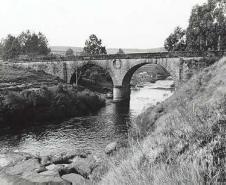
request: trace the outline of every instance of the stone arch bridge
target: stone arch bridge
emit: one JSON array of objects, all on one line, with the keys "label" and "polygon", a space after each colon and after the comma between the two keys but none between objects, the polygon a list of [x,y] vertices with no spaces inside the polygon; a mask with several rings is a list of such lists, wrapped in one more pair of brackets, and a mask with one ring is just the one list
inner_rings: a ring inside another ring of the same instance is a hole
[{"label": "stone arch bridge", "polygon": [[184,61],[197,61],[209,55],[219,56],[223,55],[223,52],[205,53],[199,53],[195,52],[191,53],[183,52],[175,52],[171,53],[167,52],[163,52],[159,53],[144,53],[122,54],[87,56],[66,57],[56,58],[41,58],[30,61],[18,61],[13,64],[18,65],[25,68],[29,68],[37,70],[42,70],[47,73],[58,77],[69,83],[73,74],[75,73],[76,68],[91,64],[96,65],[102,68],[108,72],[112,80],[113,84],[113,101],[117,102],[122,100],[129,99],[130,95],[130,81],[133,74],[137,69],[144,65],[149,64],[153,64],[162,66],[172,77],[177,85],[183,80],[185,71],[188,63]]}]

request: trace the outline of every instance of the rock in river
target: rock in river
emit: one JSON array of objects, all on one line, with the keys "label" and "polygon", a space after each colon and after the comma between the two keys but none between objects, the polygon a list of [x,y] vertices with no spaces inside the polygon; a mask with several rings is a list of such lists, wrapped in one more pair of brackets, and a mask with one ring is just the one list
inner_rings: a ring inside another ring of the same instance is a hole
[{"label": "rock in river", "polygon": [[115,151],[116,151],[118,144],[117,142],[113,142],[109,144],[108,144],[105,149],[105,153],[109,155],[113,153]]}]

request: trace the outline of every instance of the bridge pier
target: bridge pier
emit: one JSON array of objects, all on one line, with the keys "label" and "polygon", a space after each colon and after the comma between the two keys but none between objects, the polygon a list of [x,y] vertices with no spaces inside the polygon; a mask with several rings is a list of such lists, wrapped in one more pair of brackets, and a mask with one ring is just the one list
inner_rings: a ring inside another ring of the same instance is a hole
[{"label": "bridge pier", "polygon": [[130,99],[130,87],[116,86],[114,86],[113,89],[113,102],[118,102],[125,101]]}]

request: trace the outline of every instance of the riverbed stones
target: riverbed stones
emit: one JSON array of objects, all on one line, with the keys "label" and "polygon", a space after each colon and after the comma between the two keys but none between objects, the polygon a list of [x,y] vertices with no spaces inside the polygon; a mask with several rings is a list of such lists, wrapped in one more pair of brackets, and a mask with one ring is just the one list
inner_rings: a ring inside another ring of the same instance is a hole
[{"label": "riverbed stones", "polygon": [[54,164],[70,164],[73,160],[73,159],[77,157],[84,158],[88,158],[89,155],[90,157],[91,152],[79,149],[80,150],[74,150],[76,151],[62,153],[46,156],[44,156],[40,157],[41,164],[47,166],[45,165],[49,165],[53,163]]},{"label": "riverbed stones", "polygon": [[47,171],[40,173],[38,173],[34,171],[27,171],[25,168],[24,171],[22,174],[18,175],[14,175],[9,173],[9,171],[7,172],[1,172],[0,175],[0,184],[3,185],[71,185],[72,183],[62,179],[56,171]]},{"label": "riverbed stones", "polygon": [[51,157],[49,156],[42,156],[40,159],[40,163],[43,165],[50,165],[51,163]]},{"label": "riverbed stones", "polygon": [[80,175],[73,173],[69,173],[71,174],[63,175],[62,178],[72,183],[72,185],[91,185],[91,182]]},{"label": "riverbed stones", "polygon": [[[58,154],[54,156],[44,157],[39,157],[17,153],[19,155],[15,154],[7,155],[10,160],[9,161],[3,158],[5,161],[2,160],[2,164],[5,164],[0,171],[0,185],[66,185],[77,184],[86,185],[91,184],[91,181],[89,180],[90,176],[95,168],[99,165],[100,159],[92,155],[82,155],[83,159],[77,155],[73,154],[70,155],[66,154]],[[0,159],[1,160],[1,156],[6,157],[1,154]],[[12,156],[17,156],[13,159]],[[66,180],[71,178],[71,181]]]},{"label": "riverbed stones", "polygon": [[16,176],[6,175],[8,174],[1,173],[0,176],[0,184],[3,185],[34,185],[36,184],[28,181],[29,180],[22,179]]},{"label": "riverbed stones", "polygon": [[31,172],[39,169],[41,166],[38,160],[39,159],[27,159],[29,160],[21,161],[19,162],[14,165],[9,167],[4,170],[5,172],[6,173],[12,175],[21,175],[25,172]]},{"label": "riverbed stones", "polygon": [[59,164],[51,164],[47,166],[46,165],[46,169],[50,171],[59,171],[65,167],[67,165]]},{"label": "riverbed stones", "polygon": [[71,164],[70,165],[76,172],[86,178],[88,178],[88,177],[92,172],[94,168],[98,165],[98,161],[95,157],[91,156],[87,157],[89,158],[82,158],[78,157],[74,158]]},{"label": "riverbed stones", "polygon": [[31,154],[23,153],[12,152],[10,153],[6,153],[0,154],[0,167],[3,167],[8,165],[11,164],[21,161],[34,157],[35,156],[29,155]]},{"label": "riverbed stones", "polygon": [[71,185],[72,183],[65,180],[60,177],[58,172],[54,171],[44,171],[46,172],[39,173],[31,172],[27,172],[22,175],[23,179],[27,180],[32,183],[35,183],[35,185]]},{"label": "riverbed stones", "polygon": [[118,142],[113,142],[109,144],[108,144],[105,149],[105,153],[108,155],[112,154],[113,152],[117,150],[118,144]]},{"label": "riverbed stones", "polygon": [[33,157],[33,158],[28,159],[24,159],[21,161],[9,164],[9,165],[4,167],[0,172],[0,184],[3,185],[55,185],[70,185],[71,183],[62,179],[59,174],[57,170],[55,170],[56,167],[49,170],[47,169],[41,170],[43,167],[40,163],[38,158]]}]

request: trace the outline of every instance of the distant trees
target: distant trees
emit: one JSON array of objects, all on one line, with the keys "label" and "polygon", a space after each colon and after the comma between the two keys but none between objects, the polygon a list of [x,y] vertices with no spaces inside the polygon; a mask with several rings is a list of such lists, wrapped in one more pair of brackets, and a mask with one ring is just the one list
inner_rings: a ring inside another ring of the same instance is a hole
[{"label": "distant trees", "polygon": [[178,27],[175,30],[165,41],[165,48],[169,51],[176,51],[180,50],[193,51],[221,50],[226,49],[226,0],[208,0],[208,3],[204,4],[200,6],[198,5],[193,8],[190,16],[188,28],[184,30]]},{"label": "distant trees", "polygon": [[45,55],[49,54],[50,50],[50,48],[48,48],[48,42],[46,38],[43,34],[39,32],[38,34],[34,33],[32,33],[28,30],[27,32],[23,32],[17,37],[10,35],[8,35],[4,40],[3,38],[2,48],[3,46],[2,52],[3,50],[2,56],[3,54],[3,59],[12,59],[17,57],[20,55],[27,55],[31,56],[40,55]]},{"label": "distant trees", "polygon": [[123,50],[124,49],[119,48],[118,52],[116,53],[119,54],[125,54]]},{"label": "distant trees", "polygon": [[86,40],[85,45],[85,47],[83,49],[83,53],[89,55],[94,55],[107,54],[106,48],[103,46],[102,45],[102,40],[97,38],[97,36],[93,34],[91,35],[90,35],[88,40]]},{"label": "distant trees", "polygon": [[70,48],[66,50],[65,56],[74,56],[74,52],[73,49]]}]

